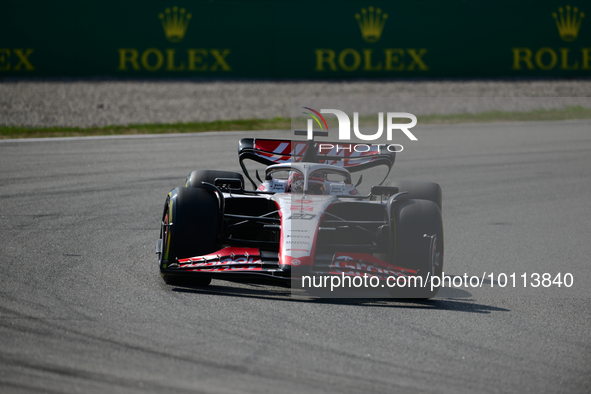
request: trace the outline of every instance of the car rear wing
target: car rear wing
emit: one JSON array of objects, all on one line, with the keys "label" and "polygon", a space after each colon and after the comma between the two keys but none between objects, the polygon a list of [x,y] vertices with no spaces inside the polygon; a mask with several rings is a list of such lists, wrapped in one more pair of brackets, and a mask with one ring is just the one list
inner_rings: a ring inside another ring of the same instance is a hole
[{"label": "car rear wing", "polygon": [[332,165],[344,168],[351,172],[355,172],[383,165],[388,167],[388,172],[384,180],[386,179],[395,161],[396,152],[389,151],[385,145],[376,145],[336,142],[300,141],[253,138],[242,138],[239,143],[238,151],[240,164],[246,177],[256,186],[243,163],[244,160],[252,160],[265,165],[281,164],[293,162],[308,161],[312,158],[315,162]]}]

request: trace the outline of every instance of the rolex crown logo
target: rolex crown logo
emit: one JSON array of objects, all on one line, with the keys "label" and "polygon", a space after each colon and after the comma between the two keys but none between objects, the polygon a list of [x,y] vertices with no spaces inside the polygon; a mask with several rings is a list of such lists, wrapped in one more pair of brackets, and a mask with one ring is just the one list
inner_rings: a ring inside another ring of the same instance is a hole
[{"label": "rolex crown logo", "polygon": [[164,13],[160,13],[159,16],[167,39],[171,42],[179,42],[183,39],[188,26],[189,21],[193,15],[185,12],[187,11],[183,8],[179,9],[176,5],[172,9],[166,8]]},{"label": "rolex crown logo", "polygon": [[363,39],[367,42],[372,43],[377,42],[380,38],[388,15],[382,12],[380,8],[375,9],[371,5],[368,9],[362,8],[361,14],[357,13],[355,16],[359,24]]},{"label": "rolex crown logo", "polygon": [[559,16],[556,12],[552,13],[553,18],[554,17],[560,36],[564,41],[571,42],[577,38],[580,27],[585,14],[579,11],[577,7],[572,8],[572,11],[570,5],[566,5],[566,11],[565,13],[563,7],[559,7]]}]

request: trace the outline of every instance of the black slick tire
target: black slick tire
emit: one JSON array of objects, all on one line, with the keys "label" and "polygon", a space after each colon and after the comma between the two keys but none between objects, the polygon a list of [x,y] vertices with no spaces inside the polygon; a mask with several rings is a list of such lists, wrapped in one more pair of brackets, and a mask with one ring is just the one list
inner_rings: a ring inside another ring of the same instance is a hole
[{"label": "black slick tire", "polygon": [[405,268],[416,270],[418,275],[423,279],[423,287],[409,287],[402,289],[394,287],[388,289],[393,297],[415,298],[426,299],[434,297],[438,291],[438,286],[431,291],[430,280],[432,276],[440,276],[443,269],[443,254],[444,250],[442,217],[438,205],[433,201],[412,199],[397,202],[393,205],[391,214],[392,222],[391,240],[392,244],[391,260],[393,264]]},{"label": "black slick tire", "polygon": [[[170,192],[166,200],[163,213],[160,239],[162,240],[162,250],[159,254],[159,269],[164,269],[169,265],[175,263],[179,259],[208,254],[217,250],[218,218],[218,200],[213,192],[199,188],[179,187]],[[206,286],[211,282],[211,278],[194,276],[189,277],[161,274],[166,284],[190,284],[198,286]]]}]

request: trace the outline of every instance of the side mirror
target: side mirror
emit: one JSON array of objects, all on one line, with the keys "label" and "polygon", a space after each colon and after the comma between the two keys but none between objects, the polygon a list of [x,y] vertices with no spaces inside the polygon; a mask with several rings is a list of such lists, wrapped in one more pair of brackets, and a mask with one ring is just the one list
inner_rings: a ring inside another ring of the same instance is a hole
[{"label": "side mirror", "polygon": [[371,194],[375,196],[390,196],[395,194],[399,192],[399,188],[398,187],[388,186],[373,186],[371,189]]},{"label": "side mirror", "polygon": [[240,179],[226,178],[216,178],[214,181],[214,186],[219,187],[225,189],[242,189],[242,182]]}]

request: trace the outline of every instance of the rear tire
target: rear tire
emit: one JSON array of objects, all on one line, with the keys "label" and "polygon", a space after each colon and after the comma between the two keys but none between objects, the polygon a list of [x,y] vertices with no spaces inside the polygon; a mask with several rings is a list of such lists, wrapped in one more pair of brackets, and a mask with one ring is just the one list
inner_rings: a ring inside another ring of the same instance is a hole
[{"label": "rear tire", "polygon": [[239,179],[243,188],[244,188],[244,179],[242,175],[238,173],[234,172],[217,170],[196,170],[191,173],[187,178],[185,186],[192,188],[198,188],[202,187],[202,182],[213,184],[216,178],[220,178]]},{"label": "rear tire", "polygon": [[388,183],[388,186],[398,187],[399,192],[407,191],[408,193],[398,197],[397,200],[406,200],[410,199],[421,200],[427,200],[432,201],[438,205],[441,212],[442,210],[442,190],[439,184],[433,182],[413,181],[397,181]]},{"label": "rear tire", "polygon": [[440,276],[443,269],[443,227],[441,213],[436,203],[428,200],[417,200],[411,199],[396,203],[392,209],[392,227],[393,257],[392,261],[395,265],[405,268],[409,268],[418,271],[417,275],[423,277],[424,287],[413,287],[402,290],[395,287],[389,289],[392,296],[403,296],[407,298],[419,298],[426,299],[434,297],[438,293],[438,288],[430,290],[430,277],[435,276]]},{"label": "rear tire", "polygon": [[[211,253],[217,250],[218,218],[218,200],[214,193],[205,189],[181,187],[175,189],[169,193],[163,211],[160,239],[162,239],[162,250],[159,254],[159,269],[165,269],[170,263],[176,263],[177,259],[187,258]],[[212,279],[208,277],[187,277],[162,274],[164,281],[168,284],[191,284],[199,286],[208,286]]]}]

